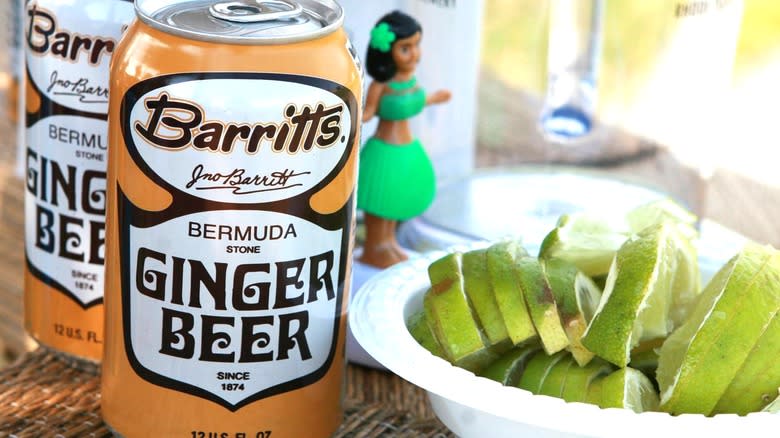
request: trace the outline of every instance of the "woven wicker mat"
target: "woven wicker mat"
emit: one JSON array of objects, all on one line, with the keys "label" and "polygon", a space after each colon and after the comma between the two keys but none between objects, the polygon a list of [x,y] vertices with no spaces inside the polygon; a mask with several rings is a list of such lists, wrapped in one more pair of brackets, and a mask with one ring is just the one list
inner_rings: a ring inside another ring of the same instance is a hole
[{"label": "woven wicker mat", "polygon": [[[102,437],[111,436],[99,414],[99,379],[95,370],[78,369],[55,356],[42,351],[37,351],[26,355],[14,365],[0,372],[0,437],[36,438],[41,437]],[[348,394],[347,407],[344,422],[334,437],[343,438],[403,437],[420,437],[441,438],[454,436],[435,419],[396,409],[389,403],[370,403],[386,395],[370,394],[377,390],[380,380],[392,381],[397,378],[351,366],[347,378]],[[400,392],[393,398],[401,402],[412,397],[411,389],[402,385],[394,391],[390,386],[388,392]],[[353,397],[360,392],[351,387],[357,382],[366,383],[366,397]],[[409,407],[417,406],[416,402]]]}]

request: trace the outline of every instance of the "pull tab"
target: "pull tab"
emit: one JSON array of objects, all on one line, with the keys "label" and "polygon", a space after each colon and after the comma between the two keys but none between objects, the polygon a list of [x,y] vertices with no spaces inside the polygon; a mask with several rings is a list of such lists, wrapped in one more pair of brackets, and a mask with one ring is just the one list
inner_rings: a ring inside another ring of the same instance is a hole
[{"label": "pull tab", "polygon": [[288,19],[301,15],[304,9],[298,4],[291,1],[283,0],[239,0],[235,1],[223,2],[212,5],[209,9],[210,14],[217,19],[240,23],[253,23],[264,22]]}]

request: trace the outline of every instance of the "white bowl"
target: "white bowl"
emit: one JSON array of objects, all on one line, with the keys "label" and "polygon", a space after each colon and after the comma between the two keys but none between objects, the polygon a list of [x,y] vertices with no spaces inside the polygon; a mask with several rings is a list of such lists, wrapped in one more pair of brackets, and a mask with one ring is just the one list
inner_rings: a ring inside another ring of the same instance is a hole
[{"label": "white bowl", "polygon": [[[443,423],[459,436],[466,438],[532,437],[536,438],[557,437],[664,437],[778,436],[780,428],[780,417],[765,413],[751,414],[745,417],[733,415],[720,415],[710,418],[699,415],[683,415],[675,417],[662,413],[636,414],[629,410],[613,409],[604,410],[592,405],[580,403],[567,403],[560,399],[535,395],[521,389],[504,386],[452,365],[428,352],[411,337],[405,325],[407,318],[422,308],[423,295],[429,286],[426,267],[444,253],[438,252],[398,265],[378,275],[359,290],[350,308],[349,323],[357,340],[374,359],[404,379],[426,390],[434,410]],[[709,222],[703,226],[700,244],[700,262],[705,280],[738,251],[745,239]]]}]

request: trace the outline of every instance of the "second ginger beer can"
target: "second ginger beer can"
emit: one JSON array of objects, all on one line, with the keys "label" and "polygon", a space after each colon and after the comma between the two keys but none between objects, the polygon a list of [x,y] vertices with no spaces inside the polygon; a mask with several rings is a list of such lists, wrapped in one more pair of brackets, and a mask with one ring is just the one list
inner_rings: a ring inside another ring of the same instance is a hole
[{"label": "second ginger beer can", "polygon": [[107,151],[108,147],[109,63],[124,29],[134,17],[133,2],[128,0],[28,0],[23,13],[24,44],[26,55],[26,114],[22,115],[25,126],[25,266],[24,285],[25,323],[28,333],[44,346],[69,356],[94,362],[101,359],[103,338],[104,259]]},{"label": "second ginger beer can", "polygon": [[118,48],[112,65],[107,235],[106,345],[102,378],[102,409],[105,420],[118,435],[129,437],[324,437],[332,435],[342,420],[345,322],[354,222],[356,171],[363,78],[343,27],[343,12],[336,2],[325,0],[274,1],[252,0],[136,0],[137,17]]}]

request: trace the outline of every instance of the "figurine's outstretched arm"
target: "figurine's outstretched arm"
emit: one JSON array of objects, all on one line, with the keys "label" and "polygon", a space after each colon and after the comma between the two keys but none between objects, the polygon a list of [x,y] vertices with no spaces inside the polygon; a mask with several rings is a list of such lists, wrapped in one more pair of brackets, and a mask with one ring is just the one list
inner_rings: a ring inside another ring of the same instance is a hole
[{"label": "figurine's outstretched arm", "polygon": [[363,122],[369,122],[376,114],[379,102],[385,87],[384,83],[373,81],[369,87],[366,98],[366,102],[363,115]]},{"label": "figurine's outstretched arm", "polygon": [[434,105],[441,104],[449,102],[452,96],[451,92],[448,90],[440,90],[436,92],[427,96],[426,101],[426,105]]}]

